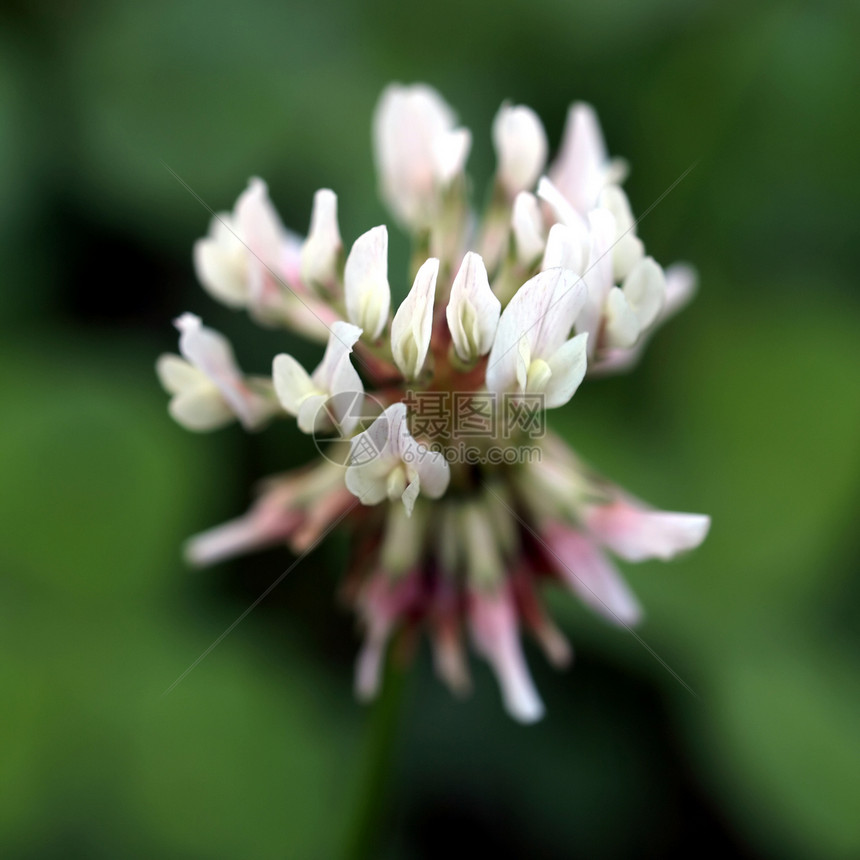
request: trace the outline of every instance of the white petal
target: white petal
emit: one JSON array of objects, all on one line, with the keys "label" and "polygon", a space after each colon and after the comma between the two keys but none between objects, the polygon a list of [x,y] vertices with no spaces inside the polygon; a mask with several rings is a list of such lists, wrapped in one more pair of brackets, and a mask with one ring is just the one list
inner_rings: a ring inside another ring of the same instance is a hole
[{"label": "white petal", "polygon": [[218,332],[203,326],[199,317],[186,312],[174,322],[180,333],[180,352],[213,383],[229,406],[246,428],[254,428],[270,413],[268,407],[261,398],[248,389],[236,363],[232,348],[226,338]]},{"label": "white petal", "polygon": [[589,249],[587,233],[580,229],[573,228],[561,223],[556,223],[551,227],[547,238],[545,252],[541,266],[543,270],[558,268],[570,269],[580,275],[585,271]]},{"label": "white petal", "polygon": [[337,219],[337,195],[329,189],[320,189],[315,194],[309,232],[301,251],[301,278],[307,284],[318,284],[331,289],[338,279],[338,260],[343,247]]},{"label": "white petal", "polygon": [[632,270],[623,283],[624,296],[638,318],[639,327],[643,330],[650,326],[657,318],[666,299],[666,280],[662,269],[651,257],[647,257],[637,264]]},{"label": "white petal", "polygon": [[544,390],[544,402],[545,408],[557,408],[567,403],[573,396],[585,376],[587,361],[587,334],[580,334],[565,342],[547,361],[552,374]]},{"label": "white petal", "polygon": [[171,394],[178,394],[184,391],[195,389],[204,385],[211,385],[205,375],[187,361],[174,354],[164,354],[157,360],[156,369],[160,382],[167,392]]},{"label": "white petal", "polygon": [[465,256],[452,285],[450,297],[446,310],[446,318],[456,352],[461,360],[468,363],[487,353],[492,345],[501,312],[501,303],[491,289],[486,268],[480,255],[470,251]]},{"label": "white petal", "polygon": [[665,272],[666,282],[666,299],[660,316],[661,320],[665,319],[677,312],[689,302],[695,293],[697,282],[697,273],[691,266],[681,263],[677,263],[668,267]]},{"label": "white petal", "polygon": [[310,395],[302,400],[297,411],[297,424],[300,430],[309,435],[319,431],[326,431],[332,428],[331,418],[325,404],[329,401],[329,395],[324,393]]},{"label": "white petal", "polygon": [[541,173],[545,164],[548,146],[545,132],[538,116],[528,107],[503,104],[494,120],[492,134],[497,157],[497,177],[510,196],[532,187]]},{"label": "white petal", "polygon": [[513,718],[523,723],[534,723],[543,716],[544,708],[532,680],[522,652],[517,629],[516,617],[510,599],[504,594],[493,595],[474,592],[469,612],[469,622],[475,648],[491,665],[497,677],[506,709]]},{"label": "white petal", "polygon": [[413,228],[424,226],[434,207],[440,173],[457,171],[457,162],[465,155],[455,150],[463,145],[462,137],[444,140],[454,128],[456,118],[450,108],[435,90],[425,85],[404,86],[394,83],[383,92],[374,114],[373,129],[375,158],[383,197],[398,219]]},{"label": "white petal", "polygon": [[321,393],[308,374],[295,358],[287,354],[278,354],[273,361],[273,380],[276,393],[284,409],[292,415],[297,416],[302,404],[307,398]]},{"label": "white petal", "polygon": [[598,196],[608,177],[609,164],[605,145],[596,113],[590,105],[583,103],[575,103],[570,107],[563,135],[559,156],[550,171],[550,177],[571,204],[584,215],[596,204]]},{"label": "white petal", "polygon": [[617,287],[612,287],[606,300],[604,337],[605,345],[610,348],[620,348],[625,349],[634,345],[640,333],[640,326],[639,319],[635,311],[630,305],[624,292]]},{"label": "white petal", "polygon": [[560,222],[570,226],[574,226],[583,223],[583,217],[571,204],[551,180],[544,176],[539,179],[537,190],[537,196],[549,205]]},{"label": "white petal", "polygon": [[210,235],[195,242],[193,253],[194,264],[197,276],[203,286],[211,296],[229,307],[238,308],[246,306],[248,298],[248,281],[247,251],[228,226],[232,217],[227,213],[216,215],[210,228]]},{"label": "white petal", "polygon": [[523,380],[517,378],[517,366],[525,352],[528,361],[547,360],[554,355],[567,338],[585,300],[585,287],[574,272],[562,269],[554,269],[537,274],[519,289],[502,313],[487,366],[486,383],[489,390],[501,394],[507,391],[523,390]]},{"label": "white petal", "polygon": [[356,240],[346,261],[344,276],[346,309],[350,321],[361,328],[372,341],[378,338],[387,322],[390,305],[390,289],[387,273],[388,235],[386,226],[382,225],[371,229]]},{"label": "white petal", "polygon": [[391,327],[391,342],[393,357],[397,366],[407,379],[415,379],[420,373],[424,364],[431,339],[436,281],[439,269],[439,260],[431,257],[419,268],[412,288],[395,315]]},{"label": "white petal", "polygon": [[515,197],[512,213],[512,226],[517,260],[523,267],[532,265],[544,250],[545,241],[542,216],[537,198],[529,192],[521,192]]},{"label": "white petal", "polygon": [[616,222],[616,237],[612,250],[614,279],[621,283],[644,255],[644,246],[636,234],[636,226],[626,194],[618,186],[610,185],[603,190],[600,196],[599,205],[612,213]]},{"label": "white petal", "polygon": [[444,455],[440,452],[431,450],[424,445],[416,442],[412,437],[408,435],[402,454],[403,461],[416,472],[420,479],[420,487],[422,495],[432,499],[440,498],[446,491],[450,478],[450,468]]},{"label": "white petal", "polygon": [[434,174],[439,186],[443,188],[449,185],[463,170],[471,148],[471,134],[466,128],[459,128],[437,137],[433,145]]},{"label": "white petal", "polygon": [[613,285],[612,245],[615,235],[615,219],[608,210],[596,209],[588,213],[589,247],[589,258],[583,278],[587,287],[587,299],[583,308],[577,319],[576,328],[578,333],[589,333],[589,355],[593,354],[597,346],[600,325],[608,295]]},{"label": "white petal", "polygon": [[378,416],[368,429],[351,439],[349,465],[345,474],[345,483],[350,492],[366,505],[375,505],[388,498],[388,479],[391,472],[400,463],[400,442],[406,411],[405,403],[394,403]]},{"label": "white petal", "polygon": [[337,321],[332,324],[326,350],[320,365],[316,368],[311,377],[315,386],[321,390],[334,394],[344,390],[336,383],[336,379],[345,361],[348,362],[354,345],[359,339],[362,333],[360,328],[343,321]]},{"label": "white petal", "polygon": [[254,256],[258,258],[267,266],[277,266],[281,252],[281,247],[284,236],[284,229],[268,195],[267,184],[257,177],[250,179],[248,187],[237,200],[234,217],[240,238]]},{"label": "white petal", "polygon": [[171,400],[168,407],[170,415],[182,426],[193,431],[203,432],[218,429],[231,423],[236,417],[216,387],[208,383],[206,385],[177,394]]},{"label": "white petal", "polygon": [[555,524],[546,530],[545,536],[560,576],[579,597],[587,605],[610,620],[624,626],[637,623],[641,616],[641,609],[638,602],[616,569],[589,538],[566,526]]},{"label": "white petal", "polygon": [[611,504],[593,507],[587,515],[587,523],[590,533],[617,554],[628,561],[640,561],[653,558],[667,560],[682,552],[692,549],[700,545],[709,531],[710,518],[704,515],[658,511],[648,509],[637,504],[620,500]]}]

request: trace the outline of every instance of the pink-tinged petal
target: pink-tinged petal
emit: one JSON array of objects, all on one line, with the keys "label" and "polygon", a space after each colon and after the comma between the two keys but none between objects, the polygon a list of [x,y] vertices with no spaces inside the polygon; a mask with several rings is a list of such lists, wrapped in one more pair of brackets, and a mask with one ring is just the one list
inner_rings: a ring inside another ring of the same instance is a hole
[{"label": "pink-tinged petal", "polygon": [[534,723],[543,716],[544,706],[535,688],[523,655],[518,633],[516,615],[510,597],[504,592],[488,594],[475,591],[471,596],[468,617],[475,650],[489,662],[497,676],[506,710],[515,719],[523,723]]},{"label": "pink-tinged petal", "polygon": [[383,198],[398,219],[412,229],[425,226],[436,210],[439,178],[449,179],[460,168],[468,150],[468,141],[454,130],[456,118],[452,110],[435,90],[426,85],[405,86],[394,84],[385,89],[376,108],[373,123],[374,152]]},{"label": "pink-tinged petal", "polygon": [[358,610],[366,629],[365,640],[357,659],[355,682],[355,693],[360,700],[367,701],[375,697],[380,687],[385,651],[389,637],[412,605],[418,601],[421,593],[421,584],[418,576],[413,574],[393,582],[384,573],[374,575],[366,584],[358,598]]},{"label": "pink-tinged petal", "polygon": [[250,308],[265,320],[270,315],[277,315],[284,290],[280,282],[282,278],[281,265],[283,245],[286,239],[286,232],[269,198],[266,183],[258,178],[252,178],[246,190],[237,201],[234,218],[238,234],[248,253],[248,296]]},{"label": "pink-tinged petal", "polygon": [[471,690],[471,680],[464,648],[459,635],[452,629],[442,629],[432,634],[433,661],[436,674],[455,696],[463,696]]},{"label": "pink-tinged petal", "polygon": [[608,178],[609,161],[601,129],[594,108],[585,103],[575,103],[570,107],[562,139],[559,156],[550,171],[550,178],[576,209],[584,214],[595,206],[600,192]]},{"label": "pink-tinged petal", "polygon": [[261,498],[245,515],[213,528],[191,538],[186,544],[185,555],[189,562],[198,566],[207,566],[247,552],[258,550],[286,541],[303,520],[303,514],[291,506],[295,492],[293,484],[287,484]]},{"label": "pink-tinged petal", "polygon": [[592,507],[586,517],[587,527],[592,536],[622,558],[635,562],[655,558],[667,560],[682,552],[692,549],[700,545],[707,535],[710,525],[710,518],[706,515],[670,512],[652,510],[620,498],[611,504]]},{"label": "pink-tinged petal", "polygon": [[339,519],[348,512],[355,503],[354,496],[343,486],[333,489],[319,497],[307,510],[304,519],[292,535],[290,541],[291,549],[296,553],[304,552],[313,546],[335,521]]},{"label": "pink-tinged petal", "polygon": [[174,322],[180,333],[180,351],[185,358],[208,378],[246,429],[256,429],[273,414],[274,409],[267,399],[249,389],[236,363],[232,348],[226,338],[214,330],[204,327],[199,317],[186,312]]},{"label": "pink-tinged petal", "polygon": [[545,530],[544,537],[550,550],[551,557],[561,578],[587,605],[613,622],[626,626],[636,624],[642,615],[640,605],[614,566],[589,538],[574,529],[559,523],[552,523]]}]

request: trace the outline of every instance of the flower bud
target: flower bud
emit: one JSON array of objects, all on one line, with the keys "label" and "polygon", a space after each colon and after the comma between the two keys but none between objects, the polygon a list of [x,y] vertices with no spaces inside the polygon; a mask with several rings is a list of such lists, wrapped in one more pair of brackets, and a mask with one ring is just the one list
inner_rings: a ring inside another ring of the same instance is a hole
[{"label": "flower bud", "polygon": [[418,270],[411,290],[398,309],[393,319],[391,329],[391,343],[393,358],[398,368],[407,380],[412,380],[419,376],[424,365],[432,333],[433,314],[436,282],[439,270],[439,259],[429,258]]},{"label": "flower bud", "polygon": [[492,134],[497,156],[497,178],[509,197],[513,197],[519,192],[532,188],[545,164],[548,146],[544,129],[537,115],[528,107],[503,104],[494,120]]},{"label": "flower bud", "polygon": [[465,363],[471,363],[489,351],[492,345],[501,312],[501,304],[490,287],[486,268],[480,255],[470,251],[465,256],[453,283],[446,311],[446,318],[457,355]]},{"label": "flower bud", "polygon": [[345,264],[344,278],[346,310],[350,321],[362,329],[369,340],[375,340],[379,337],[387,322],[390,305],[390,288],[387,275],[388,234],[386,226],[382,225],[371,229],[358,238],[353,245]]},{"label": "flower bud", "polygon": [[309,286],[317,285],[332,292],[338,280],[338,266],[343,246],[337,219],[337,195],[329,189],[322,189],[315,192],[309,232],[301,252],[301,278]]}]

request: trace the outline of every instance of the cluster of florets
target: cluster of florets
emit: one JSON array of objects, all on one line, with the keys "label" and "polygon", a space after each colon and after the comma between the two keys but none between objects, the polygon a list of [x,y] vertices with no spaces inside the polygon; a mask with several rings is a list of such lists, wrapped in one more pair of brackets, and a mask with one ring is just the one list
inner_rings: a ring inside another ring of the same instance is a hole
[{"label": "cluster of florets", "polygon": [[396,219],[413,237],[412,287],[392,317],[386,226],[372,227],[344,251],[333,190],[317,191],[306,239],[283,228],[261,179],[253,179],[231,213],[217,215],[193,254],[203,288],[229,307],[245,308],[259,324],[289,328],[327,345],[320,364],[310,373],[290,354],[275,356],[270,378],[243,375],[227,340],[189,313],[178,318],[180,356],[163,355],[157,366],[175,420],[192,430],[212,430],[237,419],[249,431],[288,416],[317,441],[322,459],[302,470],[268,480],[248,514],[191,539],[187,556],[202,565],[271,544],[285,543],[296,553],[308,552],[339,523],[352,531],[353,549],[342,592],[357,611],[366,635],[357,664],[356,688],[362,699],[376,694],[388,640],[395,634],[407,642],[422,627],[429,635],[438,675],[458,694],[470,687],[465,637],[496,672],[506,708],[517,720],[535,721],[544,711],[521,652],[520,628],[531,632],[554,665],[568,664],[572,649],[543,609],[540,592],[543,581],[562,582],[599,613],[624,626],[637,622],[641,609],[605,552],[628,560],[667,559],[702,542],[710,525],[706,516],[655,511],[594,474],[544,425],[544,411],[566,405],[586,376],[630,368],[653,329],[691,296],[695,278],[687,266],[664,269],[646,254],[623,189],[624,164],[608,157],[594,111],[586,104],[572,105],[558,156],[545,174],[548,145],[541,121],[528,107],[504,104],[492,125],[498,170],[481,218],[471,212],[465,166],[472,139],[439,95],[427,86],[390,86],[375,111],[374,140],[381,193]]}]

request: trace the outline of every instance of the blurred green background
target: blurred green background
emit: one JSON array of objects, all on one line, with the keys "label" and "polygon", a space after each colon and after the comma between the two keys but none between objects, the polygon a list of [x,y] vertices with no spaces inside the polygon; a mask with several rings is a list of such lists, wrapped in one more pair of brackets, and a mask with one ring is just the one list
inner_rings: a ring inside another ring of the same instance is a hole
[{"label": "blurred green background", "polygon": [[[475,135],[470,167],[480,189],[492,172],[489,122],[504,98],[533,105],[557,142],[568,102],[583,98],[597,105],[611,149],[633,165],[627,193],[640,214],[693,162],[696,168],[640,224],[639,233],[660,262],[688,259],[701,271],[696,303],[658,334],[635,374],[588,384],[554,422],[584,456],[613,478],[662,508],[709,512],[715,523],[706,545],[683,561],[626,568],[649,613],[640,634],[699,694],[693,699],[630,635],[601,623],[560,593],[551,602],[578,649],[575,669],[556,675],[529,646],[527,655],[549,710],[543,724],[524,730],[504,716],[490,672],[475,662],[476,695],[457,703],[433,680],[423,651],[407,684],[389,795],[380,822],[378,857],[681,857],[711,848],[725,857],[847,858],[860,856],[860,540],[860,314],[858,5],[683,2],[406,2],[19,2],[0,11],[0,255],[3,259],[0,603],[0,856],[19,858],[327,858],[340,856],[362,800],[369,713],[350,694],[355,624],[333,598],[344,551],[336,540],[307,559],[166,698],[160,694],[292,561],[277,550],[208,571],[189,571],[179,557],[183,537],[244,510],[253,480],[305,460],[313,451],[286,423],[250,439],[236,429],[195,437],[171,423],[152,368],[158,353],[176,348],[171,318],[190,309],[231,336],[245,368],[263,372],[277,351],[316,352],[215,305],[195,284],[190,250],[210,216],[164,167],[169,164],[212,208],[229,208],[251,174],[264,176],[286,224],[304,232],[316,187],[336,189],[346,242],[386,217],[375,195],[368,124],[376,97],[389,80],[426,81],[440,89]],[[406,239],[395,237],[392,272],[405,271]]]}]

